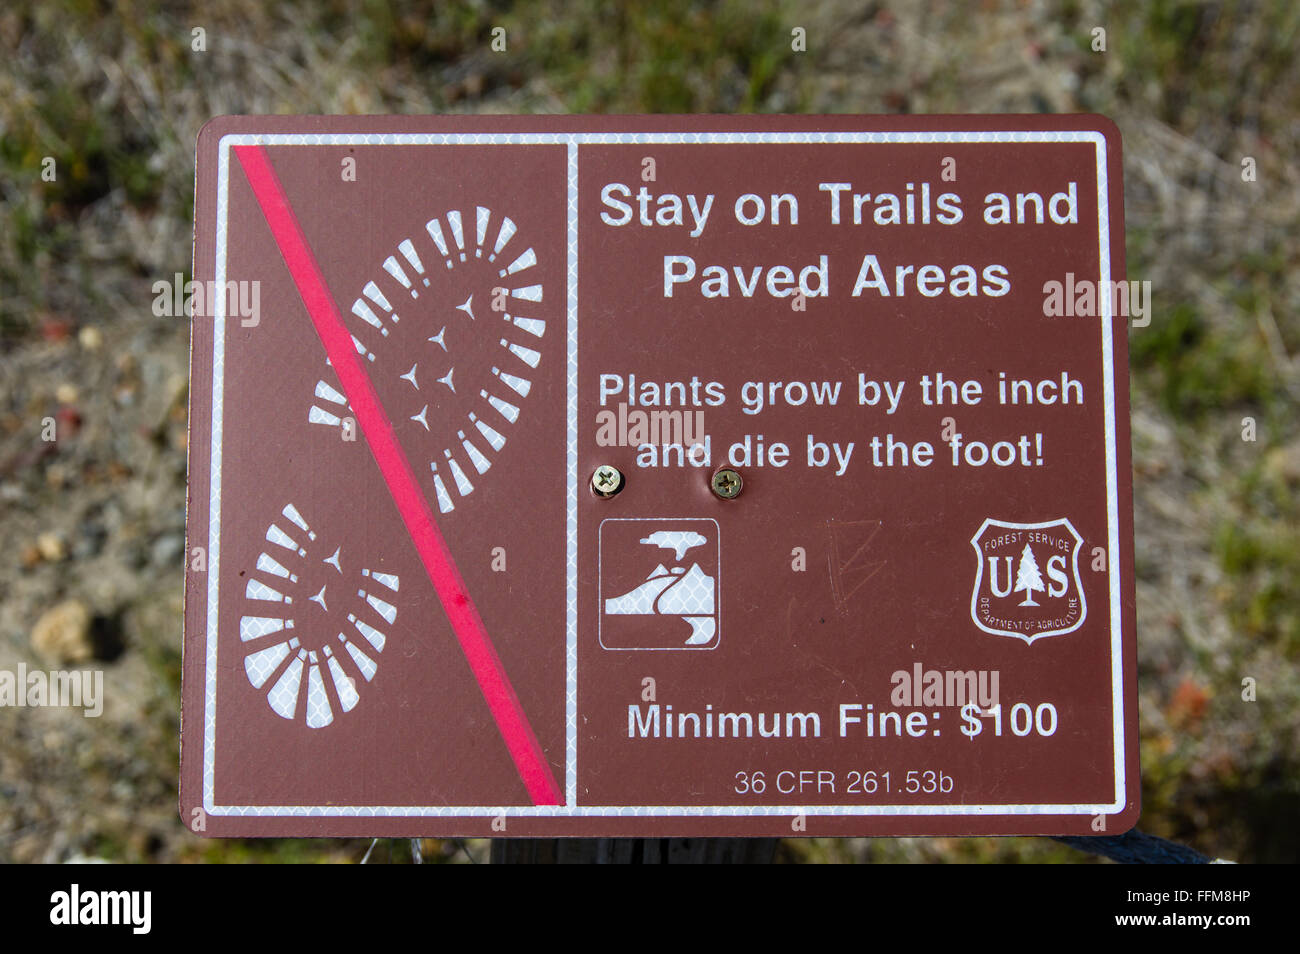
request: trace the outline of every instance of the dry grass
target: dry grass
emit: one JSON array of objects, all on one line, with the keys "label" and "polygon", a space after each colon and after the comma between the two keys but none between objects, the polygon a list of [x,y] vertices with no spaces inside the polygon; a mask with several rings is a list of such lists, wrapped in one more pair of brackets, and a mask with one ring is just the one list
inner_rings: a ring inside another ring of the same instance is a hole
[{"label": "dry grass", "polygon": [[[8,3],[0,14],[0,519],[0,667],[30,658],[26,638],[36,614],[64,596],[78,596],[120,630],[127,650],[111,664],[113,694],[98,726],[63,712],[0,710],[0,860],[58,860],[88,854],[126,860],[358,860],[365,842],[203,842],[191,838],[174,816],[181,571],[169,554],[183,523],[186,326],[150,315],[151,282],[190,270],[193,137],[206,119],[222,113],[679,111],[930,112],[1098,111],[1115,118],[1124,133],[1130,277],[1152,281],[1158,309],[1153,324],[1132,337],[1145,829],[1239,860],[1297,860],[1297,713],[1300,709],[1300,431],[1295,412],[1300,389],[1300,64],[1300,12],[1289,3],[1053,3],[964,5],[833,2],[817,6],[728,3],[412,4],[399,16],[380,3],[215,1],[198,6],[150,3]],[[1075,860],[1080,856],[1041,839],[789,841],[788,860]],[[33,454],[41,417],[60,412],[59,385],[74,385],[81,430],[49,457]],[[41,532],[61,535],[71,550],[65,562],[30,562],[30,546]],[[469,860],[459,846],[425,845],[427,857]],[[505,25],[510,51],[489,53],[488,31]],[[807,29],[808,53],[790,52],[789,29]],[[1241,702],[1241,679],[1258,679],[1258,703]],[[1107,53],[1088,48],[1094,26],[1107,28]],[[42,157],[58,161],[57,182],[40,180]],[[1258,420],[1258,442],[1240,440],[1245,416]],[[1241,181],[1242,157],[1257,161],[1257,182]],[[190,50],[192,28],[206,29],[207,51]],[[78,330],[98,329],[99,347],[78,343]]]}]

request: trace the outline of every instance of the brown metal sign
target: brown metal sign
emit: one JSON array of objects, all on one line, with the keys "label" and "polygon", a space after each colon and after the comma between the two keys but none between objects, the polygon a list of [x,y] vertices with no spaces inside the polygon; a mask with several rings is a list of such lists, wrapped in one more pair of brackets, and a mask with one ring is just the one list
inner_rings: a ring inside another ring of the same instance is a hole
[{"label": "brown metal sign", "polygon": [[1126,328],[1150,303],[1124,279],[1120,136],[1100,117],[226,117],[207,125],[198,140],[194,282],[175,291],[193,317],[189,524],[180,810],[188,825],[209,835],[927,835],[1119,833],[1138,815],[1132,524]]}]

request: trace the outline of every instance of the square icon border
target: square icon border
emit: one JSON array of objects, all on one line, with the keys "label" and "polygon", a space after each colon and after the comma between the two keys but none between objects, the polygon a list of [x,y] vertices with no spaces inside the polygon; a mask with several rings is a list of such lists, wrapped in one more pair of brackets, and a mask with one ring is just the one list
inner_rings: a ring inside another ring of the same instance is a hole
[{"label": "square icon border", "polygon": [[[596,611],[598,644],[602,649],[612,652],[680,652],[702,652],[717,650],[721,644],[722,626],[722,574],[721,529],[717,519],[710,517],[688,516],[672,517],[608,517],[601,520],[597,529],[597,594]],[[714,525],[717,562],[715,587],[716,597],[715,612],[717,629],[711,645],[695,647],[685,645],[678,647],[642,647],[608,646],[604,644],[601,623],[604,615],[603,608],[603,530],[605,523],[616,522],[657,522],[691,521],[707,521]]]}]

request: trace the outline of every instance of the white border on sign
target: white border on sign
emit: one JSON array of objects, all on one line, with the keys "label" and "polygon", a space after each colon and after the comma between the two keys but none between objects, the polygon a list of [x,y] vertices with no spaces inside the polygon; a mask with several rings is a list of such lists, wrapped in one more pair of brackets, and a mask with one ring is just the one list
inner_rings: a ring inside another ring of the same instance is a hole
[{"label": "white border on sign", "polygon": [[[286,817],[602,817],[819,816],[892,816],[975,815],[1010,816],[1115,814],[1124,811],[1126,782],[1124,739],[1123,659],[1114,366],[1111,302],[1107,153],[1105,136],[1096,131],[1066,130],[1050,132],[1011,131],[955,132],[508,133],[444,134],[226,134],[219,140],[215,279],[218,287],[225,287],[230,147],[236,145],[562,145],[567,147],[568,336],[567,381],[566,710],[565,804],[552,806],[295,806],[217,805],[214,796],[218,591],[220,571],[221,456],[223,404],[225,297],[217,296],[213,325],[212,401],[203,764],[203,806],[206,813],[219,816]],[[943,143],[1093,143],[1096,151],[1108,528],[1115,801],[1109,804],[947,805],[577,806],[577,634],[576,630],[577,540],[576,448],[577,444],[577,219],[578,147],[584,145],[671,144],[894,144]]]}]

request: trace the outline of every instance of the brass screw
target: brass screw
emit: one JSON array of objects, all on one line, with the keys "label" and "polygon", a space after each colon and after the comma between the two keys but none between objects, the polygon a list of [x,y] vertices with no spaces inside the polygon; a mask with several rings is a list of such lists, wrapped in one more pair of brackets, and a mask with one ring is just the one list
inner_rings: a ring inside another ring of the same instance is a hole
[{"label": "brass screw", "polygon": [[606,464],[598,467],[593,473],[591,479],[591,487],[594,493],[603,498],[612,497],[622,489],[623,483],[623,475],[618,469],[611,465]]},{"label": "brass screw", "polygon": [[740,493],[744,484],[739,473],[733,469],[725,468],[714,473],[711,480],[711,488],[716,495],[723,499],[735,499]]}]

